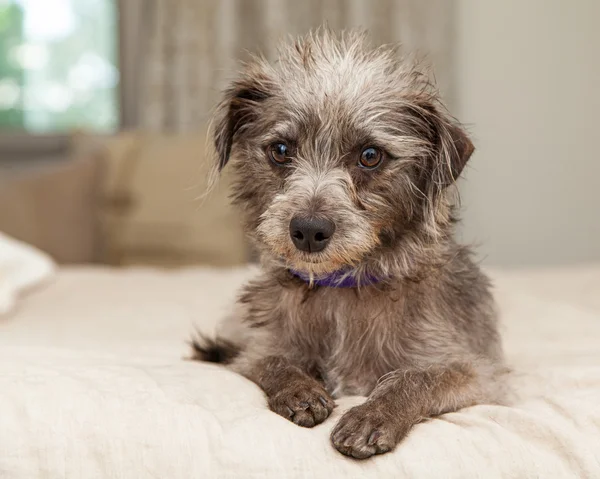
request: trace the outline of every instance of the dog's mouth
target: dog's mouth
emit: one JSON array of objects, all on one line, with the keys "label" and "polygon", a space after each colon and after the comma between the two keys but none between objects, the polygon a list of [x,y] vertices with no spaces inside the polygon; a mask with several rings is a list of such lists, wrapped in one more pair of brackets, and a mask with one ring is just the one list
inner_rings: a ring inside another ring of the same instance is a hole
[{"label": "dog's mouth", "polygon": [[322,264],[327,262],[322,260],[316,259],[308,259],[303,261],[305,262],[305,263],[317,265]]},{"label": "dog's mouth", "polygon": [[282,258],[287,264],[291,265],[292,268],[304,271],[307,271],[316,268],[322,269],[331,266],[331,262],[324,258],[320,257],[311,257],[307,255],[301,255],[300,259],[299,257],[288,258]]},{"label": "dog's mouth", "polygon": [[289,257],[283,259],[289,269],[311,275],[327,275],[352,266],[349,262],[342,261],[338,258],[332,258],[328,255],[324,253],[303,253],[295,252]]},{"label": "dog's mouth", "polygon": [[265,252],[268,252],[271,257],[275,257],[280,264],[288,269],[310,275],[314,275],[318,276],[327,275],[344,270],[354,269],[363,262],[370,250],[353,247],[344,248],[337,244],[334,237],[332,242],[325,247],[322,251],[316,252],[302,251],[291,242],[284,242],[277,244],[271,244],[267,242],[262,243]]},{"label": "dog's mouth", "polygon": [[281,252],[275,255],[279,263],[288,269],[311,275],[317,274],[320,275],[332,273],[344,267],[344,265],[331,261],[323,253],[301,253],[297,251],[291,251],[283,254]]}]

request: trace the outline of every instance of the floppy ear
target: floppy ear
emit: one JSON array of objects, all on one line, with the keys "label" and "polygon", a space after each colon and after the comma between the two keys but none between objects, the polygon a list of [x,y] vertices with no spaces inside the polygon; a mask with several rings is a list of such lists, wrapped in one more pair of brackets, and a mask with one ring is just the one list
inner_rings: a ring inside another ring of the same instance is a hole
[{"label": "floppy ear", "polygon": [[227,91],[218,109],[218,114],[214,130],[214,141],[218,157],[218,166],[219,172],[226,165],[229,159],[233,142],[237,134],[251,123],[256,117],[260,103],[269,97],[269,89],[264,78],[248,76],[235,81]]},{"label": "floppy ear", "polygon": [[457,180],[474,150],[474,147],[462,125],[453,119],[439,112],[438,108],[432,105],[426,107],[432,146],[433,180],[439,189],[443,189],[451,185]]},{"label": "floppy ear", "polygon": [[474,146],[461,125],[453,121],[442,126],[439,135],[440,141],[438,153],[439,157],[435,179],[440,186],[447,187],[457,180],[474,150]]}]

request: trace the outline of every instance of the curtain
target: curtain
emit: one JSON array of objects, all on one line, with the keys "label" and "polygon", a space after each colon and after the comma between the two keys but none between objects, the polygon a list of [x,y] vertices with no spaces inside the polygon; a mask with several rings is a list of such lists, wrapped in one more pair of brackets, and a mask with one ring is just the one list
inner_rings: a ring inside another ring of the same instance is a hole
[{"label": "curtain", "polygon": [[131,129],[139,126],[140,120],[141,88],[143,88],[142,73],[149,58],[146,54],[147,26],[149,22],[151,10],[151,0],[117,0],[119,15],[119,43],[120,47],[119,62],[121,77],[120,85],[121,127],[125,129]]},{"label": "curtain", "polygon": [[[125,93],[125,105],[137,104],[135,117],[139,127],[152,130],[169,131],[188,131],[198,129],[210,118],[211,112],[219,98],[219,92],[229,79],[234,77],[239,61],[244,59],[250,51],[260,51],[268,58],[275,57],[277,40],[288,35],[298,35],[324,23],[335,29],[358,27],[368,30],[374,44],[400,42],[410,51],[424,52],[435,68],[436,80],[447,101],[452,101],[453,29],[454,2],[450,0],[121,0],[131,10],[133,5],[143,3],[138,12],[145,20],[135,25],[138,48],[129,53],[130,62],[123,61],[125,77],[128,69],[135,69],[129,76],[129,89]],[[126,38],[132,36],[126,27],[126,20],[122,35]],[[137,97],[135,103],[128,99],[127,95]]]}]

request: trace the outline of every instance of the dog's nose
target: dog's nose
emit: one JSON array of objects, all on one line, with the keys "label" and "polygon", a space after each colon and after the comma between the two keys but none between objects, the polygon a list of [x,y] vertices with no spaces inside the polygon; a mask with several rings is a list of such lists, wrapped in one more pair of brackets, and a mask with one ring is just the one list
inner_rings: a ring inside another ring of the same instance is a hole
[{"label": "dog's nose", "polygon": [[325,248],[335,231],[335,223],[325,218],[311,218],[300,216],[294,216],[290,223],[290,235],[294,244],[299,250],[307,252],[320,252]]}]

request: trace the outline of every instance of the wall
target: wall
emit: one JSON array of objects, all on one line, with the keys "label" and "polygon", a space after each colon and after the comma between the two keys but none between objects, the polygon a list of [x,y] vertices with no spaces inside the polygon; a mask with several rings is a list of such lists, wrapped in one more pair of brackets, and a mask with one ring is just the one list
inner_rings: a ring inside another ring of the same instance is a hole
[{"label": "wall", "polygon": [[457,34],[458,49],[457,88],[459,118],[468,124],[477,148],[462,184],[463,239],[480,243],[480,252],[487,264],[509,266],[547,265],[600,260],[600,156],[597,149],[600,133],[600,0],[459,0]]}]

